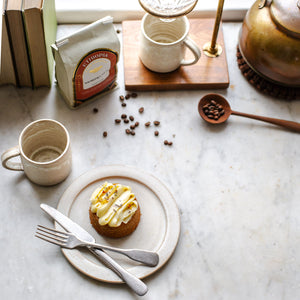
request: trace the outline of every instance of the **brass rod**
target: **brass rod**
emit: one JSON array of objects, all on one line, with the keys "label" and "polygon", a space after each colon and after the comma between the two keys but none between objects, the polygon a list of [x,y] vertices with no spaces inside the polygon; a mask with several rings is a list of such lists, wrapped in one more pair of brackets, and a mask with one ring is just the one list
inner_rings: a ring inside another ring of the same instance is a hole
[{"label": "brass rod", "polygon": [[216,57],[222,54],[222,47],[218,44],[216,43],[220,25],[221,22],[223,9],[224,3],[225,0],[219,0],[218,5],[216,16],[213,33],[211,42],[207,42],[203,47],[204,54],[208,56],[209,57]]},{"label": "brass rod", "polygon": [[222,16],[223,9],[224,3],[225,0],[219,0],[217,11],[215,22],[213,34],[211,44],[211,48],[214,49],[215,49],[216,46],[216,42],[220,25],[221,20]]}]

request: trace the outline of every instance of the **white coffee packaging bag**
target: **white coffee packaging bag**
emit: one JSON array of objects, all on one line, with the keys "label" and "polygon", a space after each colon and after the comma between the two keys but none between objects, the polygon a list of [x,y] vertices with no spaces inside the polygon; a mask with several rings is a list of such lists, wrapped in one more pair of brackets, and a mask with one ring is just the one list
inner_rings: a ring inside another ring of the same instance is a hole
[{"label": "white coffee packaging bag", "polygon": [[117,63],[119,59],[120,47],[120,42],[113,24],[113,18],[108,16],[93,23],[68,36],[58,40],[51,46],[55,61],[55,75],[60,92],[67,103],[72,108],[77,108],[83,104],[97,97],[113,90],[117,85]]}]

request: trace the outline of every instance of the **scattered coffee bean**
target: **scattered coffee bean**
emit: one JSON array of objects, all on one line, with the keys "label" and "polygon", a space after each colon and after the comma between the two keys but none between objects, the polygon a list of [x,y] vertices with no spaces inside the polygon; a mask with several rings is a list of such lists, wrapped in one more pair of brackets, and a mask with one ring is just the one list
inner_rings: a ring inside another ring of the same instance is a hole
[{"label": "scattered coffee bean", "polygon": [[130,94],[126,94],[125,98],[126,100],[130,99],[131,95]]},{"label": "scattered coffee bean", "polygon": [[135,125],[130,125],[130,129],[133,129],[131,130],[135,129]]},{"label": "scattered coffee bean", "polygon": [[168,145],[169,142],[166,140],[164,140],[164,144],[167,145]]},{"label": "scattered coffee bean", "polygon": [[154,134],[156,136],[160,135],[159,134],[159,131],[155,131]]},{"label": "scattered coffee bean", "polygon": [[124,100],[124,96],[122,95],[118,97],[120,98],[119,99],[122,101]]},{"label": "scattered coffee bean", "polygon": [[121,119],[115,119],[115,123],[118,124],[122,123],[121,122]]},{"label": "scattered coffee bean", "polygon": [[117,34],[121,33],[121,32],[118,28],[116,31]]},{"label": "scattered coffee bean", "polygon": [[128,119],[124,119],[124,123],[127,123],[125,124],[129,123],[129,120]]},{"label": "scattered coffee bean", "polygon": [[155,121],[153,122],[155,126],[159,126],[160,125],[160,121]]},{"label": "scattered coffee bean", "polygon": [[137,93],[133,92],[132,94],[131,92],[131,97],[134,98],[136,98],[138,96]]},{"label": "scattered coffee bean", "polygon": [[139,113],[143,113],[144,111],[144,107],[140,107],[142,108],[139,108]]},{"label": "scattered coffee bean", "polygon": [[134,121],[134,117],[133,116],[129,116],[130,121]]},{"label": "scattered coffee bean", "polygon": [[135,127],[139,126],[139,122],[135,122]]},{"label": "scattered coffee bean", "polygon": [[170,140],[168,143],[169,147],[170,146],[173,144]]},{"label": "scattered coffee bean", "polygon": [[107,131],[104,131],[103,133],[103,137],[107,137]]},{"label": "scattered coffee bean", "polygon": [[133,135],[134,137],[135,133],[132,129],[131,134],[132,135]]},{"label": "scattered coffee bean", "polygon": [[96,109],[95,107],[93,110],[94,113],[97,113],[98,111],[97,107]]},{"label": "scattered coffee bean", "polygon": [[124,102],[120,105],[122,105],[122,107],[126,107],[126,103]]},{"label": "scattered coffee bean", "polygon": [[129,129],[127,129],[125,130],[126,134],[130,134],[131,132],[131,130]]},{"label": "scattered coffee bean", "polygon": [[127,115],[126,114],[122,114],[121,117],[122,119],[126,119],[127,117]]},{"label": "scattered coffee bean", "polygon": [[146,122],[145,125],[147,127],[149,127],[151,123],[152,122]]}]

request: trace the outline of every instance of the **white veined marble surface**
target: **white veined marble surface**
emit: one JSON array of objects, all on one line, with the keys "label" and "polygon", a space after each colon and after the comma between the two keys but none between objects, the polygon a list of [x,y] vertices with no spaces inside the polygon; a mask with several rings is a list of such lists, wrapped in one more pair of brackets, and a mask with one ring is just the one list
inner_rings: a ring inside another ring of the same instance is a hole
[{"label": "white veined marble surface", "polygon": [[[119,96],[126,93],[124,89],[122,59],[119,64],[119,89],[112,93],[76,110],[70,110],[62,99],[55,86],[33,90],[25,88],[0,87],[0,153],[16,145],[20,131],[31,121],[41,118],[53,118],[63,123],[70,132],[73,154],[73,170],[65,182],[53,187],[39,187],[29,182],[23,174],[0,168],[1,181],[0,238],[0,280],[2,299],[139,299],[126,286],[103,283],[91,279],[77,271],[69,264],[58,247],[44,242],[34,237],[37,223],[52,226],[52,221],[38,208],[41,202],[56,207],[63,192],[79,175],[97,166],[113,164],[125,164],[139,167],[157,177],[171,189],[179,208],[181,217],[181,234],[175,253],[162,269],[144,280],[150,290],[142,299],[239,300],[243,299],[282,300],[295,300],[300,298],[300,135],[272,125],[253,120],[232,116],[226,124],[214,127],[204,123],[198,114],[197,105],[200,98],[210,92],[218,92],[227,98],[235,110],[296,121],[300,123],[300,102],[275,99],[257,92],[244,78],[237,66],[235,54],[240,23],[226,23],[223,25],[231,86],[225,90],[172,91],[168,92],[139,92],[137,98],[128,100],[125,108],[120,105]],[[126,126],[116,126],[113,121],[123,113],[134,115],[140,124],[135,136],[127,136],[124,131]],[[152,128],[145,129],[143,123],[156,119],[160,121],[159,136],[154,136]],[[76,26],[59,26],[58,36],[76,29]],[[173,147],[163,145],[163,139],[173,140]],[[145,109],[144,115],[139,115],[137,111],[142,105]],[[102,132],[107,130],[108,136],[103,139]],[[93,113],[94,108],[98,108],[98,113]]]}]

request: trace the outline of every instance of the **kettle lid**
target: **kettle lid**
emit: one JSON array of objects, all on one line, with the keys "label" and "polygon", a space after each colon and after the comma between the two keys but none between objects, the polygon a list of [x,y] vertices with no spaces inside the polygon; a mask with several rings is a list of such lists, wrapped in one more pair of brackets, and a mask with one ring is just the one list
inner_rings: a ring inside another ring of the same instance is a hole
[{"label": "kettle lid", "polygon": [[280,28],[282,30],[288,34],[298,38],[300,38],[300,0],[273,0],[270,9],[271,15],[273,20]]}]

